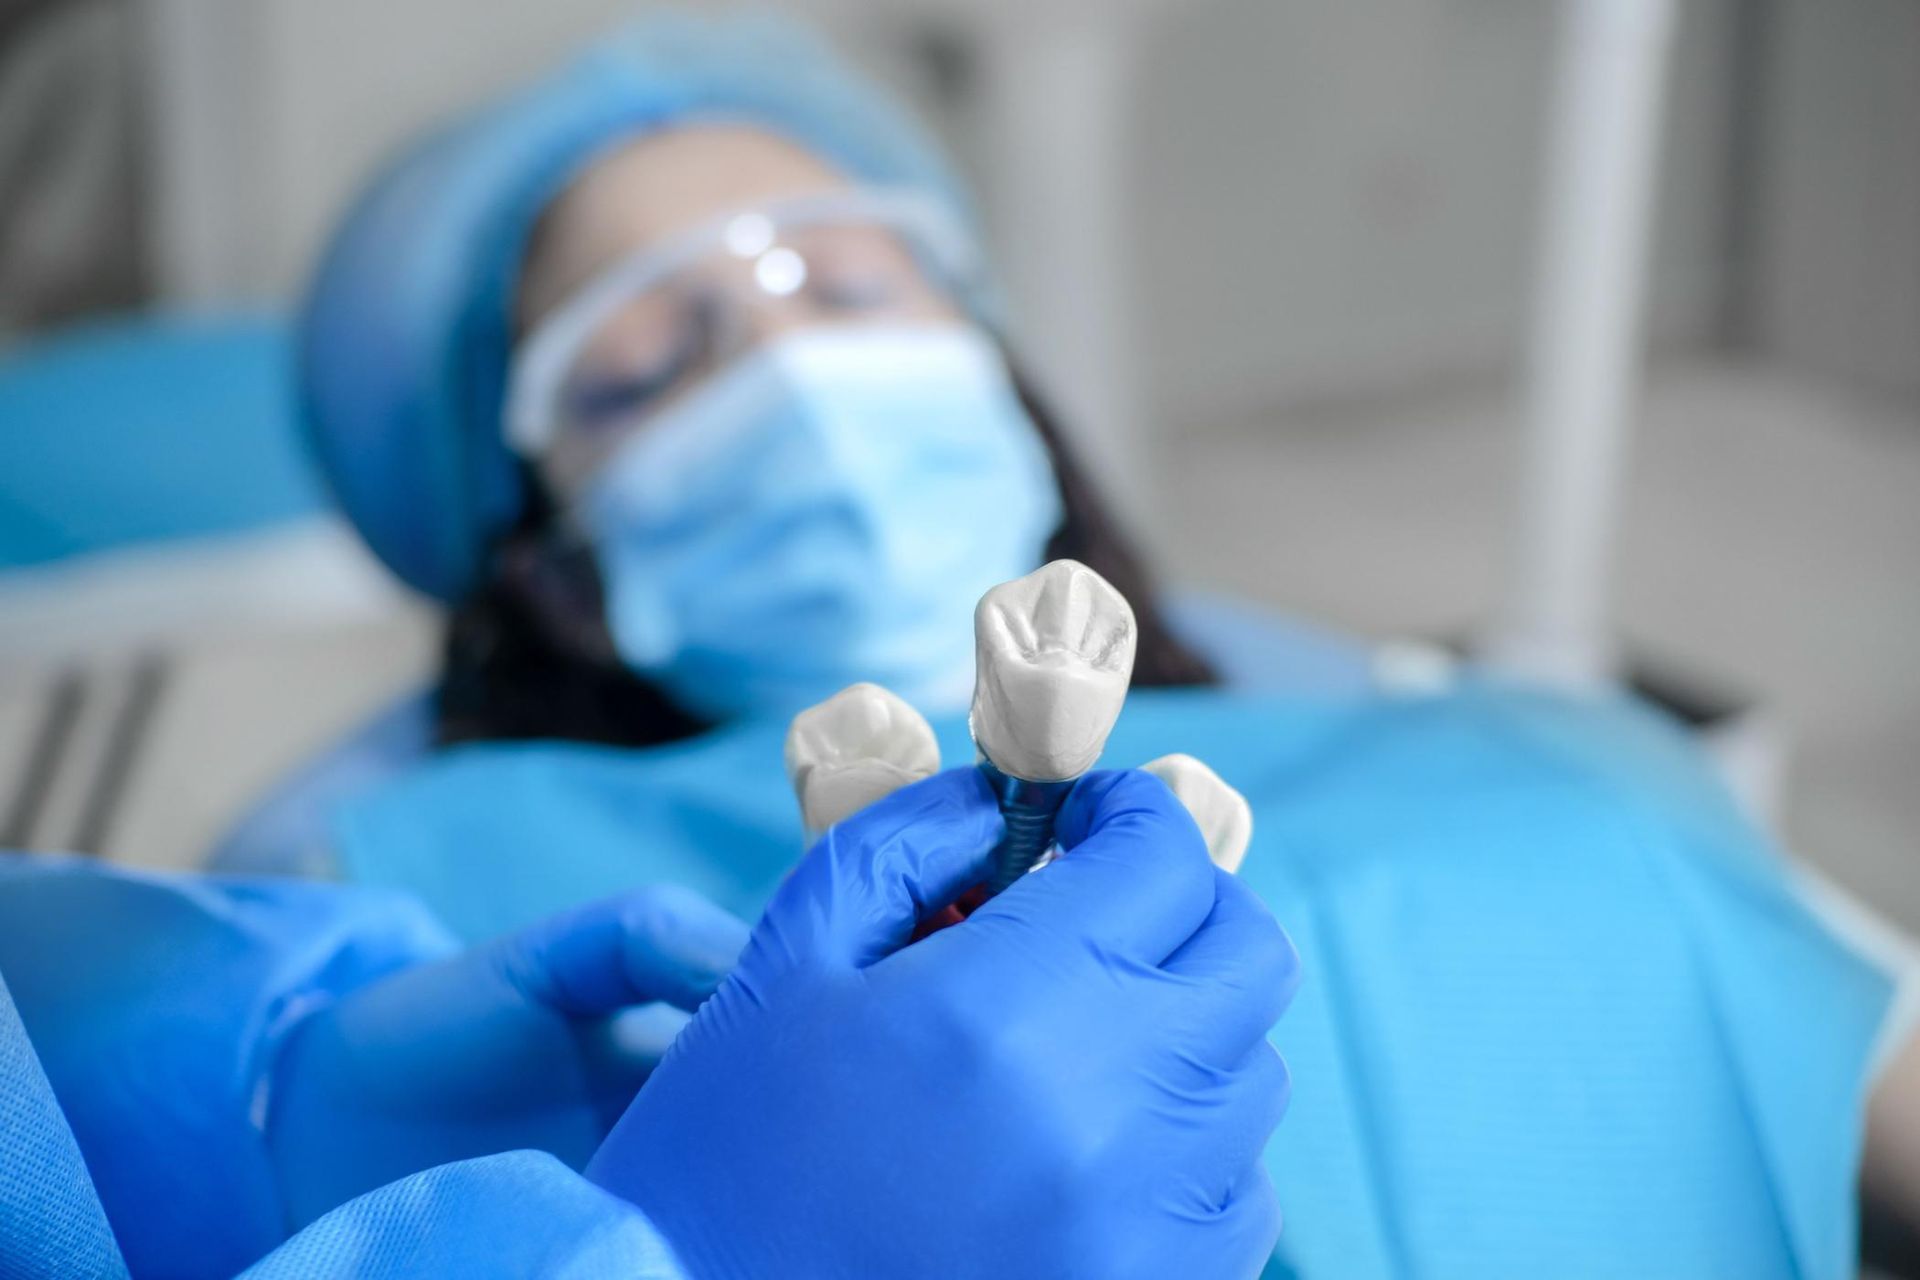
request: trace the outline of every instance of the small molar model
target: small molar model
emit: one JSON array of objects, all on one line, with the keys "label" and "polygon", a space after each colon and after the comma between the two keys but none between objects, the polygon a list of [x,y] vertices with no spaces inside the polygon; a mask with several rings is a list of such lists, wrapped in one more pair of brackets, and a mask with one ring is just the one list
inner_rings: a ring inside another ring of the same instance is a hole
[{"label": "small molar model", "polygon": [[975,610],[976,686],[968,724],[981,757],[980,767],[995,787],[1008,831],[996,853],[992,892],[1002,890],[1041,861],[1053,842],[1054,818],[1072,783],[1097,761],[1124,702],[1131,677],[1137,638],[1135,617],[1125,598],[1099,575],[1080,563],[1062,559],[988,591]]},{"label": "small molar model", "polygon": [[1252,816],[1249,804],[1241,794],[1204,763],[1190,755],[1175,753],[1158,758],[1141,767],[1166,783],[1194,819],[1206,843],[1213,863],[1230,873],[1236,873],[1243,861],[1252,835]]},{"label": "small molar model", "polygon": [[939,769],[939,752],[932,730],[923,716],[900,697],[879,685],[858,682],[797,715],[789,727],[785,745],[785,767],[798,799],[809,844],[836,823],[906,785],[932,775]]}]

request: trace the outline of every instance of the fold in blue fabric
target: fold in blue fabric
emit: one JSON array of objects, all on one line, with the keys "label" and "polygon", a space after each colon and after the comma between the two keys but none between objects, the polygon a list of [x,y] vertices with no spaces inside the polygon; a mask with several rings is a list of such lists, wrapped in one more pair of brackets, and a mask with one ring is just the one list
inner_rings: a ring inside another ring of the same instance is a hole
[{"label": "fold in blue fabric", "polygon": [[4,979],[0,975],[0,1280],[35,1280],[39,1277],[69,1275],[115,1280],[127,1274],[104,1213],[93,1191],[82,1157],[28,1039]]},{"label": "fold in blue fabric", "polygon": [[[1626,703],[1575,703],[1486,684],[1435,697],[1253,697],[1209,691],[1143,691],[1132,696],[1102,763],[1120,767],[1179,750],[1204,758],[1253,804],[1256,836],[1242,873],[1281,917],[1301,950],[1305,984],[1275,1036],[1295,1073],[1294,1105],[1267,1153],[1288,1220],[1272,1273],[1308,1276],[1850,1276],[1856,1170],[1868,1053],[1889,995],[1886,979],[1829,937],[1794,895],[1764,839],[1748,827],[1678,729]],[[336,815],[341,865],[352,879],[416,892],[464,937],[486,937],[576,902],[647,881],[684,883],[751,918],[801,851],[801,829],[780,767],[781,725],[746,725],[644,753],[570,744],[494,744],[454,749]],[[947,762],[971,758],[963,722],[936,724]]]},{"label": "fold in blue fabric", "polygon": [[244,1274],[246,1280],[312,1280],[316,1277],[392,1280],[485,1277],[552,1277],[567,1280],[686,1280],[667,1244],[633,1206],[603,1191],[546,1153],[519,1151],[434,1168],[370,1192],[322,1217]]},{"label": "fold in blue fabric", "polygon": [[565,1276],[572,1280],[684,1280],[668,1245],[634,1207],[585,1181],[548,1154],[520,1151],[426,1170],[347,1202],[287,1241],[246,1094],[273,1048],[275,1022],[293,1000],[327,998],[409,958],[444,948],[445,936],[414,907],[366,890],[306,885],[256,886],[126,874],[75,861],[11,855],[0,859],[0,968],[24,994],[17,1008],[7,981],[0,978],[0,1280],[41,1280],[45,1277],[227,1277],[258,1258],[245,1274],[258,1280]]},{"label": "fold in blue fabric", "polygon": [[308,1002],[325,999],[455,945],[418,906],[388,892],[293,882],[227,882],[116,872],[85,860],[13,856],[0,859],[0,967],[134,1276],[232,1275],[279,1244],[289,1232],[258,1123],[267,1073],[280,1033]]}]

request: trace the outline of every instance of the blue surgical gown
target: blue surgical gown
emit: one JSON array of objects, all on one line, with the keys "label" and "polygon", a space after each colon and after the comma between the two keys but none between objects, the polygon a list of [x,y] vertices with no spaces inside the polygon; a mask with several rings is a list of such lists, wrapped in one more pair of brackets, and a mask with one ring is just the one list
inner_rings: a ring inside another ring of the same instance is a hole
[{"label": "blue surgical gown", "polygon": [[432,919],[397,895],[331,886],[203,881],[115,872],[81,861],[0,855],[0,1280],[46,1277],[229,1277],[243,1269],[251,1277],[618,1277],[622,1280],[683,1280],[666,1245],[636,1209],[594,1187],[547,1154],[522,1151],[428,1169],[342,1205],[287,1240],[256,1115],[276,1035],[300,1010],[452,945]]},{"label": "blue surgical gown", "polygon": [[[1854,1194],[1868,1053],[1888,999],[1888,982],[1824,931],[1791,890],[1771,848],[1741,817],[1680,732],[1648,712],[1617,701],[1571,701],[1477,682],[1436,696],[1261,697],[1206,690],[1135,692],[1102,762],[1129,766],[1175,750],[1202,757],[1250,799],[1256,835],[1243,872],[1294,935],[1306,982],[1275,1036],[1294,1070],[1294,1103],[1267,1153],[1287,1222],[1270,1274],[1314,1277],[1663,1276],[1840,1277],[1852,1275]],[[801,831],[781,769],[782,726],[746,724],[648,752],[554,743],[472,745],[443,753],[336,813],[336,856],[349,879],[415,892],[464,937],[487,937],[573,903],[643,882],[678,881],[752,918],[801,851]],[[936,725],[949,764],[973,758],[963,723]]]}]

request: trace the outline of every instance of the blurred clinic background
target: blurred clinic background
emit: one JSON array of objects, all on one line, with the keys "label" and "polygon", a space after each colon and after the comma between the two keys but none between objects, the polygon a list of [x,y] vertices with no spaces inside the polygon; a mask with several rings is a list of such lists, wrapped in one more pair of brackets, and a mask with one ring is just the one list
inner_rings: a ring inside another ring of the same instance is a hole
[{"label": "blurred clinic background", "polygon": [[[843,0],[798,7],[925,113],[975,181],[1020,340],[1169,582],[1280,609],[1395,679],[1435,679],[1442,652],[1493,653],[1574,683],[1617,672],[1694,718],[1792,850],[1908,926],[1920,929],[1920,10],[1914,0]],[[142,865],[191,866],[264,786],[430,675],[437,619],[388,580],[328,508],[293,431],[285,318],[331,222],[380,158],[406,137],[544,68],[633,7],[607,0],[0,0],[0,844],[74,848]]]}]

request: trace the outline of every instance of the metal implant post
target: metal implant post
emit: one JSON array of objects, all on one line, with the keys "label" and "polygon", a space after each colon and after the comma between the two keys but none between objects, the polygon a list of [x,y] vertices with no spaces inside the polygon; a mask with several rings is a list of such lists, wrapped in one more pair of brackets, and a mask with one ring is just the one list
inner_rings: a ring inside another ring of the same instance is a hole
[{"label": "metal implant post", "polygon": [[1005,834],[993,852],[993,872],[988,884],[990,896],[997,894],[1041,863],[1054,842],[1056,816],[1075,780],[1035,781],[1010,776],[984,758],[978,766],[993,787],[1005,824]]}]

